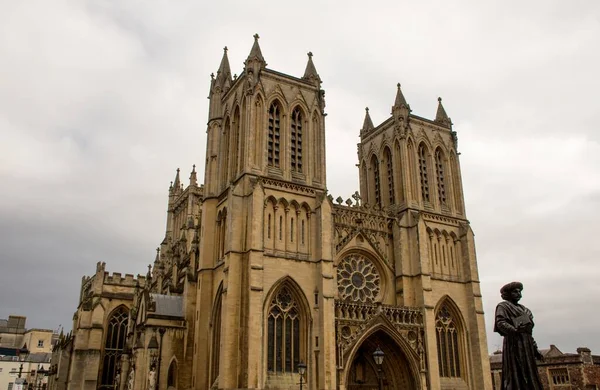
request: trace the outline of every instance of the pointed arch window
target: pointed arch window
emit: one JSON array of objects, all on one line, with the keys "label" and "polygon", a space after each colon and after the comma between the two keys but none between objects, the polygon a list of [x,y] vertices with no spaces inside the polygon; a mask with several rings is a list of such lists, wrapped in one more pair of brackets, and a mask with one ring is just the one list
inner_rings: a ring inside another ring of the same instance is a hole
[{"label": "pointed arch window", "polygon": [[177,388],[177,365],[176,361],[172,361],[169,367],[167,378],[167,388],[174,387],[172,388]]},{"label": "pointed arch window", "polygon": [[226,118],[223,134],[222,162],[221,171],[221,181],[223,186],[227,185],[229,170],[229,138],[231,133],[230,128],[231,126],[229,118]]},{"label": "pointed arch window", "polygon": [[230,165],[230,172],[229,176],[231,180],[235,179],[239,171],[239,164],[240,134],[240,116],[239,107],[236,107],[233,119],[231,137]]},{"label": "pointed arch window", "polygon": [[123,306],[119,306],[111,315],[106,330],[106,335],[102,368],[101,388],[113,388],[115,375],[123,352],[127,331],[128,315],[128,310]]},{"label": "pointed arch window", "polygon": [[419,171],[421,186],[421,197],[423,201],[430,202],[430,198],[429,183],[427,167],[427,150],[424,144],[420,144],[418,149],[419,165]]},{"label": "pointed arch window", "polygon": [[374,195],[374,200],[376,205],[381,205],[381,190],[380,181],[379,162],[376,156],[374,154],[371,159],[371,169],[373,177],[372,183],[373,187]]},{"label": "pointed arch window", "polygon": [[210,373],[211,373],[210,382],[213,384],[219,375],[220,359],[221,331],[222,291],[222,283],[218,290],[214,305],[212,323],[211,322],[212,330],[212,348],[211,359],[212,361]]},{"label": "pointed arch window", "polygon": [[392,157],[389,148],[386,148],[384,154],[386,162],[387,173],[388,195],[389,204],[391,205],[394,204],[394,185],[393,172]]},{"label": "pointed arch window", "polygon": [[460,353],[459,340],[459,329],[456,318],[445,303],[437,313],[436,320],[436,336],[438,356],[439,373],[440,377],[456,378],[461,377]]},{"label": "pointed arch window", "polygon": [[269,372],[298,372],[298,365],[301,360],[301,356],[302,324],[301,311],[298,303],[288,286],[283,286],[275,296],[271,302],[268,315],[267,326],[268,335],[267,358],[267,368]]},{"label": "pointed arch window", "polygon": [[281,111],[279,105],[276,103],[272,103],[269,109],[268,134],[268,166],[279,167],[280,165],[280,121]]},{"label": "pointed arch window", "polygon": [[296,108],[292,113],[291,122],[291,170],[294,172],[302,173],[302,123],[303,117],[300,109]]},{"label": "pointed arch window", "polygon": [[444,160],[443,155],[440,149],[438,148],[435,154],[436,168],[437,180],[438,194],[438,198],[440,205],[447,205],[446,198],[445,172],[444,165]]}]

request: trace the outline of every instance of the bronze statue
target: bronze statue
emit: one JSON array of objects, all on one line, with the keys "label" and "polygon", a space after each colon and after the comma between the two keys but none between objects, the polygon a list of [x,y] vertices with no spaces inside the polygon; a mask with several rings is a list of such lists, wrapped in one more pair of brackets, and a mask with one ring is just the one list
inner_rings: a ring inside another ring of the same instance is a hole
[{"label": "bronze statue", "polygon": [[534,325],[532,312],[524,306],[518,303],[521,298],[521,292],[523,288],[523,284],[519,282],[512,282],[502,287],[500,291],[503,301],[496,306],[494,330],[504,337],[502,359],[502,377],[501,390],[543,390],[537,370],[536,359],[544,360],[532,335]]}]

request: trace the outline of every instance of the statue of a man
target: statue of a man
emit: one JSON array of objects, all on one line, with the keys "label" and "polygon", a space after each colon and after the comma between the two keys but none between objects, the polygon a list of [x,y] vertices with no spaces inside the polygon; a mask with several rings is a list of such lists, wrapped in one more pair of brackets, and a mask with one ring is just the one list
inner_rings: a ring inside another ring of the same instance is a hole
[{"label": "statue of a man", "polygon": [[155,390],[156,388],[156,376],[155,367],[156,366],[152,365],[148,374],[148,390]]},{"label": "statue of a man", "polygon": [[518,303],[521,298],[521,292],[523,288],[523,284],[519,282],[512,282],[502,287],[500,291],[503,301],[496,306],[494,330],[504,337],[502,359],[502,377],[501,390],[543,390],[540,380],[535,359],[543,360],[543,358],[532,336],[532,332],[534,325],[532,312],[524,306]]}]

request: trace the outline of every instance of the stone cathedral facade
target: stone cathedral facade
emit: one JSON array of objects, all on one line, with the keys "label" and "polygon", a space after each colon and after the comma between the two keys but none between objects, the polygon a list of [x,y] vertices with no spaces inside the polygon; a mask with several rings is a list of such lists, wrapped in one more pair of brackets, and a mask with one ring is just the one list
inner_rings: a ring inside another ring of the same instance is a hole
[{"label": "stone cathedral facade", "polygon": [[[466,218],[456,134],[440,100],[434,121],[414,115],[398,84],[390,118],[375,127],[367,110],[358,145],[360,188],[350,200],[335,199],[326,192],[325,95],[310,53],[304,75],[299,78],[268,69],[256,38],[239,77],[232,76],[226,48],[219,69],[211,80],[204,183],[199,185],[195,168],[184,186],[179,170],[169,190],[166,233],[146,277],[106,273],[104,263],[98,264],[96,275],[85,277],[71,335],[64,336],[55,351],[50,387],[75,390],[100,388],[141,389],[296,389],[300,381],[299,364],[307,364],[303,385],[309,389],[397,389],[454,389],[491,390],[491,381],[473,233]],[[384,353],[383,364],[378,368],[372,356],[377,347]]]}]

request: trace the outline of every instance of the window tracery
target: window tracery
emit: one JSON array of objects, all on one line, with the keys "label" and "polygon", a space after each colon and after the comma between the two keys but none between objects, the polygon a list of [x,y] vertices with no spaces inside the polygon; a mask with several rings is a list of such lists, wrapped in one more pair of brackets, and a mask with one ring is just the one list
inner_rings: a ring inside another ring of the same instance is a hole
[{"label": "window tracery", "polygon": [[300,361],[301,319],[300,310],[299,306],[289,288],[285,286],[280,289],[271,302],[267,324],[268,337],[267,356],[267,370],[270,372],[298,372],[298,365]]},{"label": "window tracery", "polygon": [[114,384],[114,379],[123,352],[127,330],[127,324],[129,316],[128,311],[125,307],[121,306],[114,311],[111,316],[107,326],[102,369],[102,375],[101,388],[112,388]]},{"label": "window tracery", "polygon": [[461,377],[460,357],[459,348],[459,331],[457,325],[456,320],[446,303],[440,309],[436,317],[436,336],[438,355],[439,373],[440,377],[445,377],[456,378]]},{"label": "window tracery", "polygon": [[276,103],[272,103],[269,109],[268,130],[268,166],[279,167],[280,159],[280,119],[281,111],[279,107]]},{"label": "window tracery", "polygon": [[373,303],[379,294],[381,286],[381,279],[376,267],[371,261],[362,255],[352,254],[343,259],[338,266],[337,270],[338,286],[339,296],[343,300],[366,303]]},{"label": "window tracery", "polygon": [[420,144],[418,149],[419,165],[419,171],[421,186],[421,196],[423,201],[430,202],[429,184],[427,168],[427,150],[424,144]]},{"label": "window tracery", "polygon": [[437,149],[435,154],[437,179],[438,194],[438,198],[440,205],[447,205],[446,199],[445,172],[444,166],[443,157],[441,150]]},{"label": "window tracery", "polygon": [[299,108],[296,108],[293,112],[291,118],[291,168],[293,172],[303,173],[302,172],[302,114]]}]

